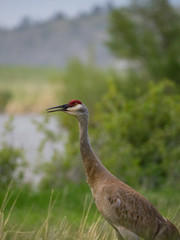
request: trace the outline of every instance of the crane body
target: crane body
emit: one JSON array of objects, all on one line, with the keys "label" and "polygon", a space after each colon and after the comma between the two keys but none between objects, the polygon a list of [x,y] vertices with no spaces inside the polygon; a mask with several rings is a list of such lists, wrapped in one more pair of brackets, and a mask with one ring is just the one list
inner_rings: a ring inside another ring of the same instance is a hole
[{"label": "crane body", "polygon": [[180,240],[180,235],[177,229],[170,221],[163,217],[153,205],[139,193],[129,186],[121,181],[110,173],[103,165],[97,157],[91,146],[88,135],[88,111],[85,105],[79,100],[73,100],[66,104],[55,107],[49,108],[47,112],[61,111],[74,116],[78,119],[80,134],[80,149],[85,171],[87,177],[87,181],[91,189],[97,208],[101,214],[111,226],[115,229],[118,240],[137,240],[143,238],[146,240]]}]

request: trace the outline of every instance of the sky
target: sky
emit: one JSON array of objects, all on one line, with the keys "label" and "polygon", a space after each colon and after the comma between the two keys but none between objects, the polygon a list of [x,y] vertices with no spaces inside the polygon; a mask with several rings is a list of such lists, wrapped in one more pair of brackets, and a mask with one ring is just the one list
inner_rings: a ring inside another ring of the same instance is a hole
[{"label": "sky", "polygon": [[76,16],[80,13],[84,12],[88,12],[94,6],[100,6],[106,3],[111,2],[117,5],[123,5],[128,2],[126,1],[128,0],[0,0],[0,26],[9,27],[13,27],[18,25],[22,18],[27,16],[32,18],[33,20],[42,21],[51,17],[56,13],[58,12],[62,12],[66,14],[67,16],[72,17]]},{"label": "sky", "polygon": [[[88,12],[94,6],[99,6],[110,2],[116,5],[121,6],[127,4],[128,0],[0,0],[0,26],[12,28],[18,25],[22,18],[27,16],[31,18],[36,21],[42,21],[47,19],[51,17],[56,13],[61,12],[65,13],[68,17],[74,17],[83,12]],[[172,3],[180,5],[180,0],[171,0]]]}]

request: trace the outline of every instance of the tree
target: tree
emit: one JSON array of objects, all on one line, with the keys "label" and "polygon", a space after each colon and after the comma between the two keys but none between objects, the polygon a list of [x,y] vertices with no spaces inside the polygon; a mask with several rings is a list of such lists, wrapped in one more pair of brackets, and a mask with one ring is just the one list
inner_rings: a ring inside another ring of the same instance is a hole
[{"label": "tree", "polygon": [[109,28],[110,38],[108,45],[111,50],[117,57],[135,60],[141,63],[144,68],[156,79],[168,78],[180,84],[180,58],[179,60],[180,52],[180,15],[170,4],[167,0],[148,0],[140,1],[136,0],[129,7],[114,10],[111,14]]},{"label": "tree", "polygon": [[[171,186],[176,187],[176,183],[180,181],[180,144],[180,123],[178,119],[180,118],[180,97],[176,92],[176,85],[171,81],[161,81],[157,83],[151,82],[147,83],[147,88],[142,87],[141,82],[137,81],[133,83],[133,90],[130,79],[120,83],[118,79],[110,82],[107,94],[103,97],[103,101],[98,106],[95,117],[95,125],[92,136],[95,151],[106,167],[115,175],[130,185],[136,187],[139,185],[145,187],[154,189],[166,186]],[[128,87],[125,86],[129,80],[129,86],[135,93],[136,97],[130,98],[125,90]],[[177,188],[179,192],[179,186]]]}]

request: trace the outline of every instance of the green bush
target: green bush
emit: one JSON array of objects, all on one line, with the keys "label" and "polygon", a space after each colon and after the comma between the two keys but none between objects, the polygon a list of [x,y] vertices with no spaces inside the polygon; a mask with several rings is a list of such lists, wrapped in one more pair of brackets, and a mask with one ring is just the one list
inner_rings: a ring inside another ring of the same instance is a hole
[{"label": "green bush", "polygon": [[[21,180],[23,176],[21,171],[20,173],[18,170],[18,168],[20,165],[18,161],[21,156],[21,151],[20,153],[19,149],[14,148],[7,145],[4,145],[2,149],[0,149],[0,187],[7,187],[10,183],[10,182],[14,180],[17,184]],[[18,174],[18,175],[16,174],[17,172]]]},{"label": "green bush", "polygon": [[117,82],[111,82],[109,90],[102,102],[98,106],[96,117],[96,128],[94,131],[94,144],[100,158],[107,167],[117,176],[129,184],[135,186],[139,185],[154,188],[169,184],[174,186],[180,179],[180,144],[180,123],[178,119],[180,118],[180,97],[176,95],[175,85],[169,81],[163,81],[157,84],[151,82],[147,82],[148,88],[135,99],[126,98],[119,90]]},{"label": "green bush", "polygon": [[76,59],[72,59],[67,65],[62,76],[62,80],[64,84],[64,88],[63,95],[59,97],[61,101],[67,102],[73,99],[78,99],[82,101],[88,106],[90,110],[92,109],[96,102],[100,101],[102,95],[106,92],[107,88],[107,82],[108,76],[107,72],[98,68],[92,63],[91,62],[87,63],[82,63],[80,60]]},{"label": "green bush", "polygon": [[0,91],[0,112],[4,111],[7,104],[10,100],[12,98],[12,94],[8,91],[7,91],[3,90],[5,91]]},{"label": "green bush", "polygon": [[13,180],[15,185],[16,185],[20,184],[23,178],[23,172],[21,167],[25,166],[24,165],[24,161],[23,154],[22,150],[14,147],[6,141],[6,135],[11,132],[13,129],[12,123],[13,119],[14,118],[10,118],[5,124],[4,129],[4,133],[3,131],[0,146],[0,187],[3,188],[8,187],[8,186]]},{"label": "green bush", "polygon": [[[93,64],[90,62],[87,64],[82,63],[77,59],[72,59],[68,64],[63,73],[61,77],[61,81],[63,81],[64,87],[64,92],[58,97],[62,103],[66,103],[73,99],[78,99],[85,103],[89,110],[91,118],[93,117],[94,109],[97,102],[101,101],[102,97],[107,90],[107,84],[110,74],[106,71],[99,69]],[[43,187],[49,186],[53,188],[57,188],[63,184],[61,180],[64,179],[72,181],[81,181],[84,176],[84,173],[79,150],[79,134],[78,125],[75,119],[61,113],[56,115],[59,119],[60,124],[60,128],[64,127],[63,128],[68,131],[68,139],[65,144],[65,151],[62,155],[60,152],[55,151],[50,163],[44,164],[43,169],[44,173],[44,177],[40,185]],[[41,129],[46,136],[47,136],[45,142],[48,140],[53,142],[57,141],[51,137],[54,136],[54,133],[47,132],[45,129]]]},{"label": "green bush", "polygon": [[[69,65],[65,74],[65,89],[64,94],[68,93],[66,97],[70,98],[70,95],[82,100],[90,110],[89,134],[93,148],[104,165],[115,175],[132,186],[156,189],[166,185],[180,187],[175,183],[180,180],[180,145],[179,147],[180,139],[180,97],[178,94],[177,85],[169,80],[163,80],[156,83],[139,76],[131,72],[127,72],[124,76],[113,72],[96,72],[96,68],[92,68],[75,61]],[[68,134],[64,147],[65,151],[62,154],[55,152],[51,163],[45,166],[45,174],[43,186],[59,187],[62,183],[62,179],[73,181],[79,181],[84,180],[84,172],[79,147],[79,132],[77,120],[62,113],[57,115]],[[91,80],[89,92],[87,89],[88,81]]]}]

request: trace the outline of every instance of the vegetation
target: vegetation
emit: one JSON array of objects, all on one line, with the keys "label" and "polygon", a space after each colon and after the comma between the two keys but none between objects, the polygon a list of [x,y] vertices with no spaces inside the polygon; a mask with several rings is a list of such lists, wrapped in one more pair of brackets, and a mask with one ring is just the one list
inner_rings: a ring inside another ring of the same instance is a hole
[{"label": "vegetation", "polygon": [[[166,80],[162,81],[157,84],[150,80],[146,82],[137,76],[133,76],[133,89],[132,86],[132,74],[126,76],[126,80],[118,75],[108,72],[109,78],[103,80],[107,86],[103,91],[99,82],[99,93],[96,77],[92,78],[91,82],[92,86],[96,84],[97,97],[98,99],[94,105],[89,104],[95,100],[95,96],[91,101],[91,88],[86,92],[86,81],[84,85],[82,80],[87,78],[82,74],[77,75],[80,86],[82,98],[87,99],[87,106],[90,106],[90,136],[93,147],[95,151],[106,167],[118,177],[132,186],[136,186],[155,189],[167,186],[179,189],[179,187],[176,183],[180,177],[179,173],[180,169],[179,160],[180,155],[179,142],[179,137],[180,125],[178,120],[180,116],[180,108],[179,110],[180,98],[177,89],[172,81]],[[57,187],[62,185],[62,182],[57,179],[81,182],[84,177],[84,173],[79,150],[78,125],[75,119],[70,118],[64,114],[56,114],[60,118],[64,128],[68,131],[68,136],[65,147],[65,154],[55,154],[52,162],[48,164],[45,169],[46,173],[41,186]],[[83,64],[81,64],[77,71],[89,74],[85,65],[82,72]],[[79,88],[73,88],[73,94],[77,97]],[[91,74],[97,74],[92,68]],[[67,80],[67,85],[67,92],[69,88],[69,84]],[[73,69],[71,69],[70,73],[74,74]],[[74,85],[71,81],[70,86]]]},{"label": "vegetation", "polygon": [[[95,66],[83,64],[74,59],[61,74],[61,78],[54,78],[49,81],[57,86],[60,79],[61,91],[57,96],[56,102],[64,103],[71,99],[70,93],[76,98],[82,99],[91,111],[90,128],[90,136],[93,147],[105,166],[127,183],[133,186],[153,203],[165,217],[166,216],[178,226],[180,217],[178,209],[180,200],[178,181],[179,181],[179,135],[179,97],[177,85],[169,80],[162,81],[157,84],[152,81],[143,79],[133,73],[120,74],[111,70],[98,70]],[[45,175],[37,192],[28,187],[24,186],[21,191],[17,190],[17,186],[9,192],[11,196],[1,211],[1,222],[6,225],[1,229],[4,239],[28,239],[31,235],[31,239],[54,239],[55,235],[57,239],[77,239],[78,234],[82,234],[80,239],[87,235],[96,239],[106,239],[114,234],[111,229],[107,231],[107,227],[100,218],[93,203],[85,225],[81,221],[86,195],[88,199],[87,205],[90,204],[91,194],[85,179],[79,152],[78,126],[76,120],[64,114],[56,114],[58,120],[68,132],[64,154],[55,152],[53,158],[42,170]],[[58,134],[47,130],[45,124],[39,128],[45,137],[40,147],[45,147],[46,141],[57,141]],[[56,188],[51,202],[53,208],[49,207],[51,213],[47,213],[52,188]],[[7,191],[3,189],[0,194],[0,205],[4,206],[3,202]],[[12,123],[7,124],[5,132],[10,131]],[[72,81],[73,77],[79,83],[79,87],[73,86],[77,83]],[[93,86],[97,86],[96,95],[93,91]],[[89,92],[86,84],[90,85]],[[16,168],[13,168],[12,175]],[[16,156],[13,152],[15,161]]]},{"label": "vegetation", "polygon": [[[0,110],[10,112],[25,112],[30,111],[41,112],[48,107],[61,103],[65,103],[72,99],[80,99],[86,104],[90,112],[89,134],[93,148],[105,166],[115,175],[136,189],[151,201],[161,213],[173,222],[180,230],[180,213],[179,209],[180,197],[180,185],[176,183],[180,182],[180,121],[179,62],[179,16],[166,0],[148,0],[139,5],[139,1],[125,9],[113,10],[110,20],[110,28],[111,38],[109,44],[111,50],[117,54],[141,64],[141,68],[129,69],[120,73],[116,70],[97,68],[92,59],[87,64],[73,58],[63,70],[53,69],[13,67],[0,67],[0,98]],[[22,150],[7,144],[5,134],[12,129],[12,119],[7,123],[1,136],[0,155],[0,207],[0,238],[4,240],[17,239],[51,240],[56,239],[114,239],[114,233],[107,229],[96,210],[94,203],[91,204],[91,195],[89,187],[86,183],[79,148],[78,125],[76,120],[64,114],[54,114],[57,118],[61,131],[53,132],[46,127],[46,123],[52,115],[48,115],[43,124],[38,124],[38,130],[45,135],[39,146],[41,152],[49,140],[53,143],[60,139],[64,142],[64,152],[55,151],[49,162],[40,167],[43,178],[36,190],[24,185],[20,191],[18,186],[22,186],[22,173],[17,171],[23,167],[24,161]],[[83,214],[83,207],[91,205],[91,211],[87,210],[88,216]],[[8,188],[12,179],[16,180],[13,187]],[[172,21],[167,21],[170,17]]]},{"label": "vegetation", "polygon": [[107,86],[108,72],[98,68],[98,67],[94,65],[93,60],[94,59],[90,59],[88,63],[83,63],[79,60],[77,59],[73,59],[71,60],[70,60],[62,74],[62,81],[64,84],[64,91],[62,92],[62,96],[60,97],[61,101],[67,102],[70,99],[80,99],[86,104],[89,106],[90,111],[93,110],[95,104],[100,101],[102,96],[107,90]]},{"label": "vegetation", "polygon": [[3,92],[1,89],[0,94],[0,112],[3,112],[5,110],[6,106],[12,97],[12,95],[10,91],[4,90]]},{"label": "vegetation", "polygon": [[[119,83],[114,81],[110,85],[108,93],[104,96],[103,100],[98,106],[98,112],[96,118],[96,123],[97,128],[94,132],[95,145],[100,156],[106,166],[116,175],[132,186],[140,186],[148,188],[155,188],[164,187],[166,184],[175,187],[176,183],[180,181],[180,177],[179,172],[180,168],[179,161],[180,155],[179,140],[180,125],[178,120],[180,116],[180,111],[179,107],[180,101],[180,96],[176,94],[176,90],[173,83],[169,81],[163,81],[157,84],[150,82],[147,83],[148,89],[139,95],[137,94],[136,99],[127,98],[125,93],[120,91],[118,88]],[[137,83],[134,90],[139,86]],[[103,151],[98,151],[98,149],[103,149]],[[179,186],[176,187],[180,190]],[[105,148],[102,146],[108,146]]]},{"label": "vegetation", "polygon": [[36,68],[17,66],[10,66],[12,67],[4,66],[0,66],[0,111],[4,111],[10,113],[40,112],[47,108],[47,106],[51,105],[56,104],[56,96],[57,92],[63,87],[59,80],[58,85],[54,82],[57,82],[57,77],[60,81],[61,78],[59,69],[45,68]]},{"label": "vegetation", "polygon": [[0,154],[0,188],[2,189],[6,189],[9,184],[11,183],[12,179],[14,179],[16,185],[18,185],[22,184],[23,174],[23,166],[25,162],[24,161],[23,154],[22,150],[19,149],[14,147],[9,143],[6,141],[6,137],[7,133],[12,132],[13,128],[12,124],[13,118],[9,118],[9,119],[5,124],[4,128],[4,132],[2,133],[1,140],[0,145],[1,143]]},{"label": "vegetation", "polygon": [[178,83],[180,82],[180,75],[179,71],[180,65],[179,57],[180,47],[179,43],[180,39],[180,15],[178,11],[171,6],[170,1],[166,0],[150,0],[140,1],[136,1],[132,1],[132,3],[129,7],[117,9],[113,11],[110,18],[109,27],[110,39],[108,45],[114,54],[118,57],[137,61],[137,66],[140,62],[142,68],[149,72],[153,78],[153,79],[160,80],[165,77],[170,79]]},{"label": "vegetation", "polygon": [[[11,186],[6,192],[1,190],[0,195],[0,209],[1,211],[0,216],[1,222],[0,235],[2,240],[17,239],[23,240],[27,239],[36,240],[34,239],[53,240],[68,239],[72,240],[81,239],[95,239],[99,240],[102,239],[107,240],[111,239],[116,240],[112,229],[100,216],[91,197],[90,190],[86,183],[80,184],[71,183],[66,185],[58,190],[52,191],[49,189],[36,192],[24,187],[21,191]],[[149,198],[154,205],[158,207],[159,211],[166,217],[178,225],[180,216],[177,207],[177,203],[179,200],[179,194],[175,195],[173,190],[169,190],[165,192],[157,191],[142,191],[143,195]],[[170,209],[166,207],[170,205]]]}]

